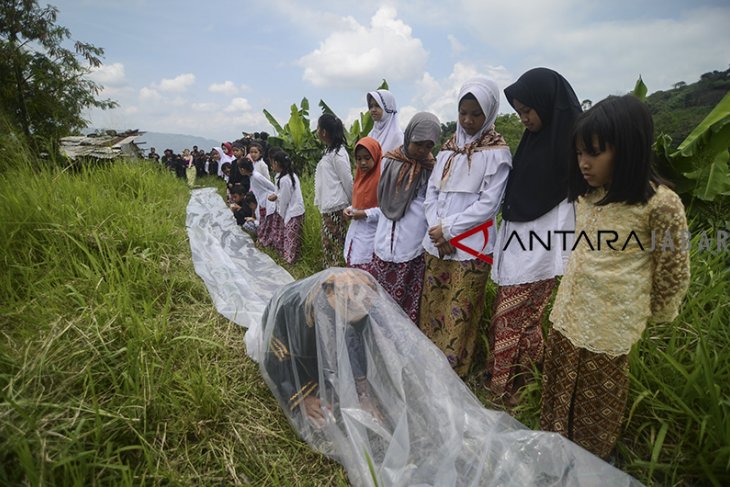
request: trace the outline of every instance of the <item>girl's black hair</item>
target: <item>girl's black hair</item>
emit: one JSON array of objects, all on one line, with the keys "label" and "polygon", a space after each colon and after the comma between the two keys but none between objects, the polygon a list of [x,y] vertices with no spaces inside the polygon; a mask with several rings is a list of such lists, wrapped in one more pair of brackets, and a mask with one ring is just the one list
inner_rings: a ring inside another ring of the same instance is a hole
[{"label": "girl's black hair", "polygon": [[474,94],[470,93],[472,92],[467,92],[459,101],[459,106],[461,106],[461,102],[464,100],[471,100],[478,101]]},{"label": "girl's black hair", "polygon": [[[591,192],[594,188],[588,185],[581,173],[576,151],[578,145],[593,155],[601,154],[609,144],[614,150],[612,181],[606,195],[596,204],[601,205],[616,202],[624,202],[630,204],[645,204],[654,194],[656,189],[651,185],[668,184],[658,174],[653,164],[653,152],[652,148],[654,128],[652,118],[647,106],[632,94],[622,96],[609,96],[578,116],[572,132],[573,160],[570,171],[568,185],[569,200],[574,201],[580,196]],[[598,147],[594,147],[594,135],[597,139]]]},{"label": "girl's black hair", "polygon": [[237,168],[245,170],[249,172],[253,172],[254,170],[253,163],[248,159],[243,159],[237,162]]},{"label": "girl's black hair", "polygon": [[345,143],[344,127],[342,121],[335,116],[329,113],[324,113],[318,120],[318,127],[326,132],[329,139],[329,144],[326,149],[326,152],[337,152]]},{"label": "girl's black hair", "polygon": [[254,203],[252,204],[258,204],[257,200],[253,192],[249,192],[245,195],[244,200],[244,202],[248,204]]},{"label": "girl's black hair", "polygon": [[269,150],[267,151],[266,158],[267,163],[268,161],[269,167],[271,167],[271,161],[273,161],[276,156],[276,152],[280,152],[285,149],[280,148],[282,147],[272,146],[274,147],[269,147]]},{"label": "girl's black hair", "polygon": [[235,184],[230,190],[231,195],[232,194],[237,194],[244,195],[245,198],[245,194],[243,186],[239,184]]},{"label": "girl's black hair", "polygon": [[297,187],[296,186],[296,181],[294,177],[295,172],[294,171],[292,162],[288,154],[284,150],[280,150],[274,154],[273,159],[278,163],[281,170],[277,178],[277,188],[280,188],[280,181],[285,175],[289,175],[291,179],[293,188]]},{"label": "girl's black hair", "polygon": [[256,147],[258,148],[263,158],[264,149],[262,144],[256,141],[253,141],[249,143],[249,153],[251,149],[251,148]]}]

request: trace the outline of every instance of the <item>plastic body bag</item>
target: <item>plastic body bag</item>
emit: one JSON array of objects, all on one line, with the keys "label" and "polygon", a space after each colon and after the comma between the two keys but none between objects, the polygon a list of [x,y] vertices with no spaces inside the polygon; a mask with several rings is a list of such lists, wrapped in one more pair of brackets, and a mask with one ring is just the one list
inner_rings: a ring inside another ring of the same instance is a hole
[{"label": "plastic body bag", "polygon": [[344,464],[353,485],[401,486],[634,486],[642,484],[558,434],[530,430],[505,413],[485,409],[449,365],[442,353],[420,332],[399,307],[370,275],[358,269],[330,269],[282,287],[275,293],[262,316],[261,373],[299,434],[314,448]]},{"label": "plastic body bag", "polygon": [[219,313],[228,319],[249,329],[246,335],[247,351],[254,360],[261,361],[251,353],[260,348],[257,344],[259,340],[261,317],[273,293],[283,285],[293,281],[292,276],[267,255],[256,248],[252,239],[237,224],[231,211],[214,188],[192,190],[187,209],[186,223],[191,249],[193,262],[196,272],[203,280]]}]

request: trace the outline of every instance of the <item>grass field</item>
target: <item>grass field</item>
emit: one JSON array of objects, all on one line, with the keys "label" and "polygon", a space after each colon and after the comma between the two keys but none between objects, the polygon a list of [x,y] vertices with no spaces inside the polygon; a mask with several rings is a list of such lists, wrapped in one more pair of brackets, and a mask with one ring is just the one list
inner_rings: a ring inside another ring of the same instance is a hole
[{"label": "grass field", "polygon": [[[34,160],[19,160],[13,151],[13,166],[0,173],[0,380],[0,485],[348,485],[345,473],[337,464],[315,453],[295,435],[244,349],[242,329],[217,315],[201,281],[194,273],[184,223],[188,192],[184,182],[152,164],[132,162],[66,172],[49,168]],[[692,256],[692,284],[680,317],[673,324],[651,327],[631,355],[631,388],[629,415],[617,456],[618,466],[650,485],[730,485],[730,352],[729,253],[699,253],[695,246]],[[307,214],[305,218],[304,258],[289,271],[298,278],[320,269],[319,218],[311,204],[312,179],[303,178]],[[524,402],[514,413],[533,428],[539,416],[539,384],[527,389]],[[726,229],[726,208],[719,207],[720,219],[693,219],[695,229],[708,229],[709,221]],[[8,150],[0,152],[0,167],[8,167]],[[218,184],[210,178],[200,184]],[[486,290],[491,303],[493,288]]]}]

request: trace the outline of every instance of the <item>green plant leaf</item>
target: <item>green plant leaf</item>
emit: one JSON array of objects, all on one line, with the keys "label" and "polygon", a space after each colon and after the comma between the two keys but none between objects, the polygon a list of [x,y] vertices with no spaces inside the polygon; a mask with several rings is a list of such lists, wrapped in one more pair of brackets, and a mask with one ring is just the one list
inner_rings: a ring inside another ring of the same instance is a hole
[{"label": "green plant leaf", "polygon": [[644,83],[644,80],[641,79],[641,75],[639,75],[639,79],[636,80],[636,85],[634,85],[634,91],[631,92],[634,96],[640,100],[646,100],[646,94],[649,90]]},{"label": "green plant leaf", "polygon": [[345,132],[346,140],[348,146],[354,149],[354,146],[361,137],[359,136],[361,135],[360,124],[358,120],[353,122],[353,123],[349,130],[350,131]]},{"label": "green plant leaf", "polygon": [[[686,178],[696,181],[691,193],[698,198],[707,201],[712,201],[719,195],[726,195],[730,190],[730,172],[727,165],[730,142],[730,92],[723,98],[707,116],[687,137],[669,157],[670,165],[677,171],[681,172]],[[664,153],[668,148],[663,147]]]},{"label": "green plant leaf", "polygon": [[336,116],[334,112],[324,101],[325,100],[320,100],[319,102],[319,106],[321,107],[323,115],[324,114],[329,113],[329,114],[334,115]]},{"label": "green plant leaf", "polygon": [[292,105],[290,118],[288,124],[289,132],[291,136],[291,140],[294,146],[298,147],[302,145],[307,133],[309,133],[308,127],[305,125],[304,118],[300,113],[296,106],[297,105]]},{"label": "green plant leaf", "polygon": [[308,99],[304,96],[300,103],[300,114],[304,119],[308,120],[309,110],[310,107]]},{"label": "green plant leaf", "polygon": [[383,79],[382,83],[381,84],[377,89],[382,89],[389,90],[389,86],[386,80],[387,79]]},{"label": "green plant leaf", "polygon": [[675,154],[680,154],[685,157],[692,156],[700,150],[706,145],[712,145],[718,149],[730,147],[730,92],[728,92],[705,118],[687,137],[679,146]]},{"label": "green plant leaf", "polygon": [[263,112],[265,116],[271,125],[272,125],[279,135],[284,133],[284,129],[282,127],[279,123],[268,110],[264,109]]},{"label": "green plant leaf", "polygon": [[371,116],[369,111],[360,114],[360,118],[361,134],[363,137],[369,134],[372,129],[374,125],[374,122]]},{"label": "green plant leaf", "polygon": [[698,181],[693,193],[697,197],[705,201],[712,201],[719,195],[726,195],[730,194],[730,171],[728,167],[728,162],[730,155],[726,150],[717,154],[710,164],[701,168],[694,172],[685,175]]}]

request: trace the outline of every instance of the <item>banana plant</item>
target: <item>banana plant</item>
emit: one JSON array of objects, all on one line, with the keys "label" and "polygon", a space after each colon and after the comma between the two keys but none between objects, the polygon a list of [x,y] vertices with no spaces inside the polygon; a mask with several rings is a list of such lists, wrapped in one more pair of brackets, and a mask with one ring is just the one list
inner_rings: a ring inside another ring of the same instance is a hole
[{"label": "banana plant", "polygon": [[314,133],[310,128],[309,109],[309,100],[305,97],[301,100],[299,108],[293,103],[290,108],[290,116],[288,122],[283,126],[265,109],[264,115],[277,132],[276,136],[269,137],[269,143],[273,146],[281,147],[291,156],[296,171],[301,174],[305,172],[312,172],[322,154],[323,146]]},{"label": "banana plant", "polygon": [[728,165],[730,157],[730,92],[728,92],[718,104],[707,116],[686,138],[671,155],[672,164],[681,171],[685,177],[696,183],[693,192],[694,196],[705,201],[712,201],[719,195],[725,196],[730,195],[730,171]]},{"label": "banana plant", "polygon": [[[655,155],[660,171],[675,184],[675,190],[681,195],[706,201],[714,201],[717,197],[730,195],[730,170],[728,164],[730,157],[730,92],[728,92],[705,118],[694,129],[679,146],[676,150],[671,151],[671,137],[663,133],[658,135],[654,144]],[[643,100],[646,96],[647,89],[640,76],[632,93]]]},{"label": "banana plant", "polygon": [[[310,129],[309,108],[309,102],[306,97],[301,100],[299,108],[293,103],[290,108],[290,117],[287,123],[282,126],[267,109],[263,110],[264,115],[276,131],[277,135],[269,137],[269,142],[274,146],[280,147],[288,152],[294,163],[296,169],[299,173],[306,172],[313,172],[324,148],[318,139],[315,132]],[[348,149],[352,149],[358,140],[369,134],[374,124],[369,111],[360,113],[359,119],[354,122],[349,129],[344,130]],[[319,105],[323,113],[337,114],[321,99]],[[388,89],[388,82],[384,79],[378,89]]]}]

